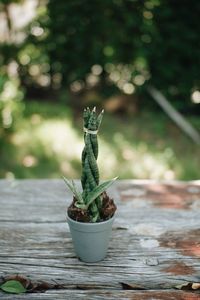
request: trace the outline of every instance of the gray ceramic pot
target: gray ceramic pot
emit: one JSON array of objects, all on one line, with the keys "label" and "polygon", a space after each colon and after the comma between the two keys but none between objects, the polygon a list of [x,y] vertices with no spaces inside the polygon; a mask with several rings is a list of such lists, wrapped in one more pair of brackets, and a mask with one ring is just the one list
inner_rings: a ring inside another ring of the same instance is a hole
[{"label": "gray ceramic pot", "polygon": [[76,255],[84,262],[97,262],[105,258],[107,252],[109,240],[111,234],[113,221],[114,221],[114,217],[106,221],[97,223],[87,223],[79,222],[75,221],[68,216],[67,215],[67,219],[70,230],[75,251]]}]

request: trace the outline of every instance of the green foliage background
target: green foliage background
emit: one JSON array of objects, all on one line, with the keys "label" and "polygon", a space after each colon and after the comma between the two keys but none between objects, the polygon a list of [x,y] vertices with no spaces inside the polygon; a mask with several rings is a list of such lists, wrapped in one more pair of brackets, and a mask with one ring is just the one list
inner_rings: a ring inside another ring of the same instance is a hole
[{"label": "green foliage background", "polygon": [[[51,0],[48,5],[49,19],[47,26],[49,31],[48,42],[48,52],[52,67],[52,72],[62,72],[62,82],[67,84],[75,80],[84,78],[94,64],[100,64],[105,71],[106,64],[129,64],[131,71],[131,81],[137,74],[142,74],[145,78],[145,83],[153,84],[182,107],[190,102],[191,91],[199,87],[200,81],[199,77],[200,61],[199,51],[200,47],[199,26],[200,2],[195,0],[188,1],[168,0],[156,0],[142,1],[122,0],[66,1],[59,1],[59,6],[56,0]],[[143,91],[146,85],[142,85]]]},{"label": "green foliage background", "polygon": [[[79,177],[80,171],[77,157],[65,156],[65,151],[56,156],[52,149],[54,140],[60,135],[53,126],[58,126],[63,134],[67,130],[73,133],[72,127],[82,126],[79,119],[80,111],[84,106],[96,104],[100,108],[105,106],[108,99],[117,96],[112,103],[119,103],[118,115],[109,115],[104,130],[107,140],[102,147],[108,155],[112,150],[113,160],[110,176],[115,176],[120,165],[122,178],[132,177],[145,178],[163,178],[165,170],[173,170],[176,178],[187,179],[199,177],[199,149],[184,137],[178,138],[182,134],[161,111],[146,93],[146,85],[152,85],[159,89],[179,111],[187,114],[190,121],[199,129],[200,103],[192,103],[191,98],[192,92],[200,90],[200,51],[199,27],[200,2],[195,0],[186,1],[168,0],[61,0],[35,1],[37,5],[35,16],[22,28],[14,28],[11,11],[12,6],[22,6],[27,0],[1,0],[0,5],[0,16],[5,16],[9,38],[1,40],[2,36],[0,31],[0,178],[13,173],[18,177],[58,177],[61,171],[67,176]],[[154,177],[152,170],[159,159],[155,154],[159,156],[162,167]],[[46,128],[50,128],[52,134],[51,141],[47,140]],[[141,168],[134,163],[130,171],[130,161],[141,161]],[[62,166],[63,160],[69,159],[71,167]],[[66,115],[69,120],[77,120],[72,126],[66,122]],[[128,93],[129,98],[117,97]],[[123,129],[124,140],[118,133]],[[181,159],[183,148],[186,154]],[[111,129],[110,122],[115,125]],[[191,153],[195,154],[191,160]],[[126,127],[122,127],[121,121]]]},{"label": "green foliage background", "polygon": [[[99,65],[103,68],[100,76],[101,88],[105,95],[109,90],[116,92],[119,88],[115,81],[109,80],[109,76],[112,70],[119,66],[126,66],[129,73],[126,81],[134,83],[136,92],[145,95],[146,84],[152,84],[162,91],[180,109],[191,105],[190,99],[192,91],[200,87],[199,71],[200,67],[199,47],[200,49],[199,28],[200,2],[195,0],[188,1],[168,0],[148,0],[144,1],[136,0],[96,0],[92,1],[86,0],[59,0],[49,0],[46,5],[42,2],[38,5],[36,17],[23,30],[27,38],[19,43],[9,42],[0,45],[0,62],[3,67],[11,61],[16,61],[18,65],[18,74],[23,86],[29,91],[34,88],[39,89],[43,88],[36,76],[30,69],[33,65],[39,66],[39,74],[49,75],[49,84],[48,88],[69,90],[70,84],[77,80],[85,80],[93,65]],[[7,7],[14,2],[23,3],[23,1],[11,1],[1,1],[0,8],[5,11]],[[138,75],[142,75],[142,81],[138,82],[133,79]],[[40,28],[41,34],[35,33],[34,28]]]}]

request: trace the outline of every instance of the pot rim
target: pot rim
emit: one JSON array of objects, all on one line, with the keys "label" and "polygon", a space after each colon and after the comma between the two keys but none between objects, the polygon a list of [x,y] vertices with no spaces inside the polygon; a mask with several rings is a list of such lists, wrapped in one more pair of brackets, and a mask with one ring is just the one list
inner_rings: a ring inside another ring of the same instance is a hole
[{"label": "pot rim", "polygon": [[114,220],[115,216],[115,214],[110,218],[107,220],[99,222],[93,222],[95,223],[89,222],[84,222],[76,221],[73,219],[69,217],[68,212],[67,214],[67,220],[69,220],[72,224],[81,226],[86,227],[98,227],[102,225],[105,225],[112,222]]}]

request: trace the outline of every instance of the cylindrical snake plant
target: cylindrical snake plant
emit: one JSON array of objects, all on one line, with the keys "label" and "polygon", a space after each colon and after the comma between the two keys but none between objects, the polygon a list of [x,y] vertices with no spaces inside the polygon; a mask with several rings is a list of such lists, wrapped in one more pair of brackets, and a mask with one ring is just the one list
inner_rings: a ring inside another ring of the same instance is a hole
[{"label": "cylindrical snake plant", "polygon": [[103,110],[98,116],[96,113],[96,109],[91,110],[88,108],[84,109],[83,116],[84,146],[82,153],[82,174],[81,178],[82,188],[82,193],[77,189],[73,181],[71,182],[64,177],[64,180],[68,187],[71,191],[76,199],[75,206],[81,209],[87,210],[90,216],[91,221],[94,222],[100,221],[101,217],[100,215],[102,206],[102,194],[116,179],[116,178],[99,184],[99,171],[97,163],[98,153],[98,143],[97,134],[102,120],[103,114]]}]

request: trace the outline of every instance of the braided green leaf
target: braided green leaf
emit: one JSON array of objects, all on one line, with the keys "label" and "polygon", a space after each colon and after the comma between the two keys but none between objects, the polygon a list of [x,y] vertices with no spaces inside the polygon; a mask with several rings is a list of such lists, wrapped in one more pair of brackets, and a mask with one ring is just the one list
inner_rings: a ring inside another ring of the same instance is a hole
[{"label": "braided green leaf", "polygon": [[82,160],[82,174],[81,179],[82,189],[82,193],[79,192],[74,183],[75,182],[70,183],[65,177],[63,177],[66,184],[73,194],[76,199],[75,204],[76,207],[81,209],[88,210],[92,223],[101,220],[100,214],[102,206],[102,199],[101,195],[117,178],[99,184],[99,171],[97,163],[98,153],[98,145],[97,132],[99,129],[103,116],[103,111],[97,116],[95,107],[92,111],[88,108],[84,109],[83,116],[84,140],[84,147],[81,158]]},{"label": "braided green leaf", "polygon": [[[97,163],[98,153],[98,145],[97,134],[93,134],[86,132],[84,134],[84,139],[85,145],[82,154],[82,175],[81,179],[83,191],[83,196],[86,204],[87,204],[88,194],[96,188],[99,184],[99,172]],[[91,112],[89,109],[84,110],[84,128],[90,132],[95,132],[99,129],[101,121],[103,116],[103,111],[97,116],[95,107]],[[101,208],[101,199],[98,194],[94,200],[88,208],[90,212],[93,220],[94,218],[98,219],[100,218],[99,212]]]}]

